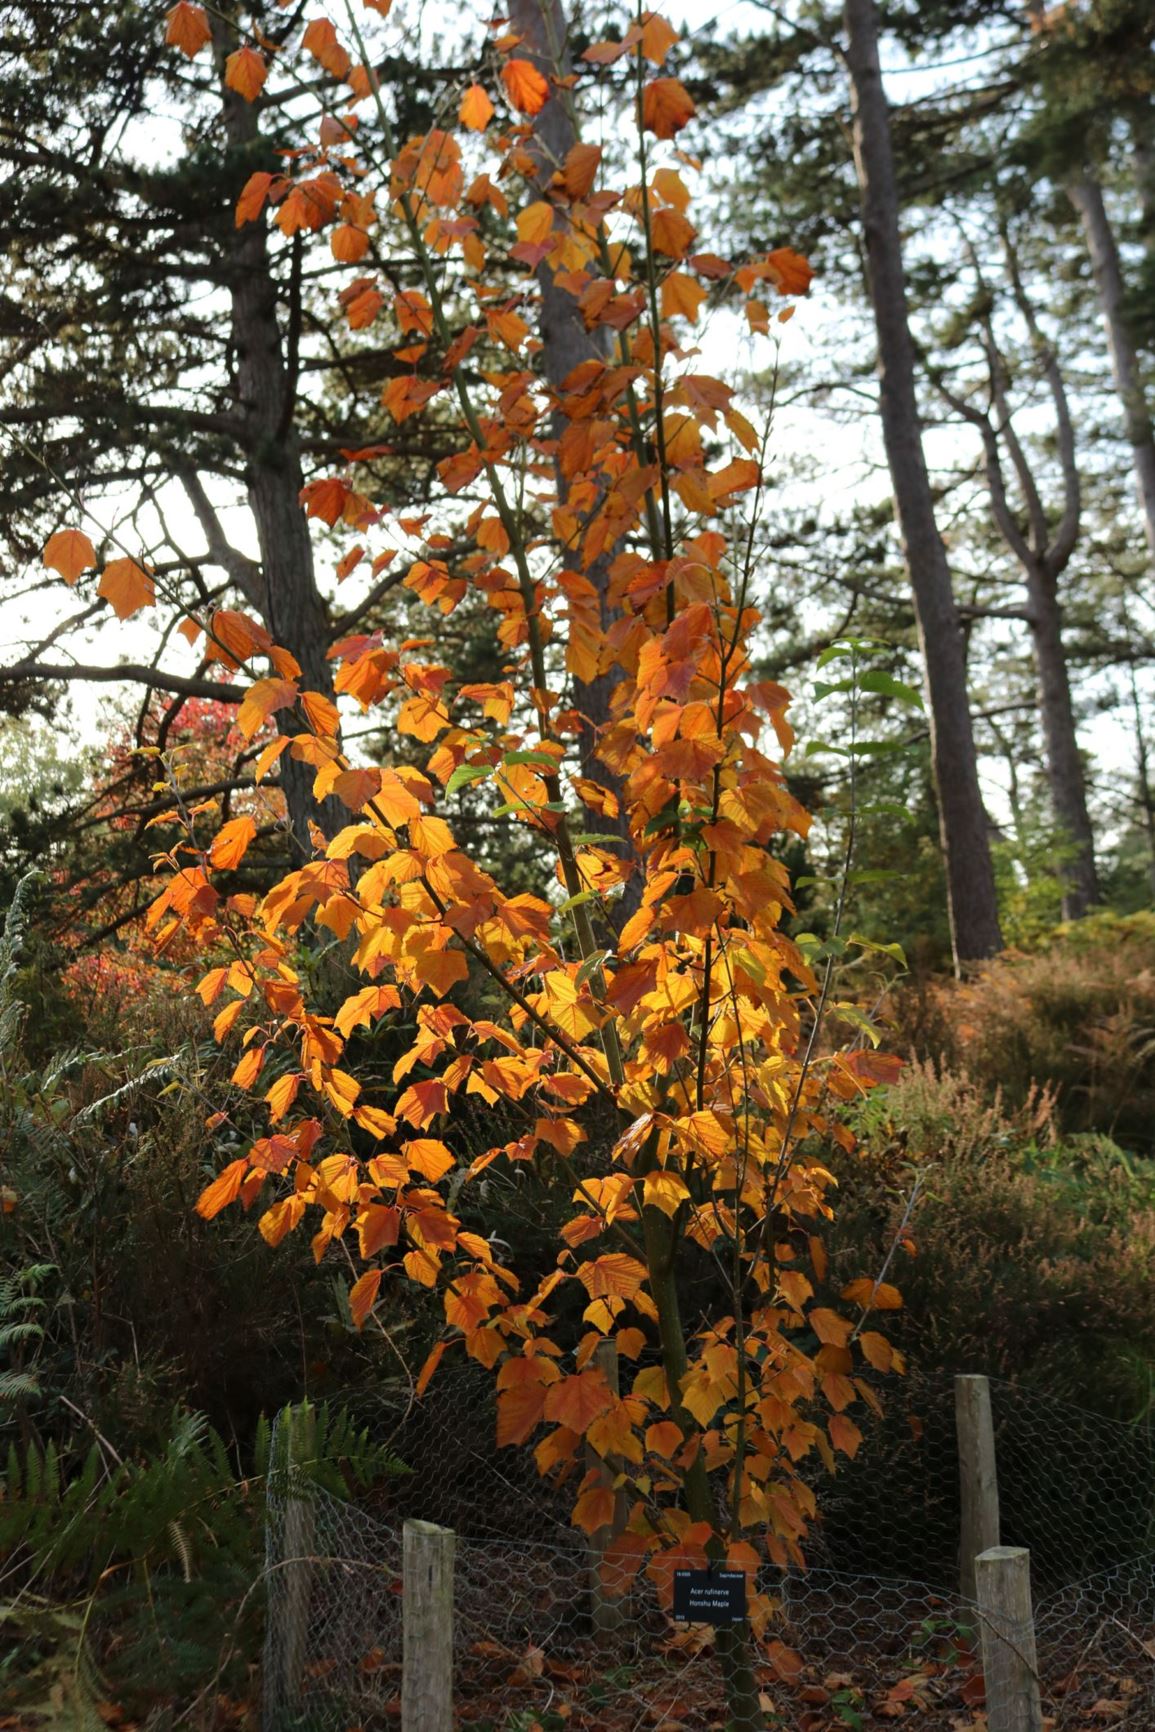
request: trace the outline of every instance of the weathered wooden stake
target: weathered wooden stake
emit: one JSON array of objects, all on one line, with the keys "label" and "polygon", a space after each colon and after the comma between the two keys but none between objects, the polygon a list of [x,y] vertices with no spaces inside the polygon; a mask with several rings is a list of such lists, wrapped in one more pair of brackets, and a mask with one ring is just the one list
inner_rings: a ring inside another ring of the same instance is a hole
[{"label": "weathered wooden stake", "polygon": [[314,1408],[307,1401],[285,1410],[282,1422],[286,1432],[285,1457],[287,1491],[284,1523],[285,1591],[286,1601],[283,1658],[282,1696],[288,1708],[299,1709],[308,1653],[308,1640],[315,1540],[315,1511],[303,1470],[316,1455],[316,1428]]},{"label": "weathered wooden stake", "polygon": [[406,1520],[403,1529],[403,1577],[402,1732],[453,1732],[453,1649],[455,1532],[426,1521]]},{"label": "weathered wooden stake", "polygon": [[955,1400],[961,1499],[960,1545],[960,1592],[963,1598],[972,1601],[976,1598],[975,1558],[1000,1543],[1000,1521],[996,1458],[989,1381],[985,1376],[965,1375],[955,1377]]},{"label": "weathered wooden stake", "polygon": [[974,1562],[980,1621],[988,1732],[1043,1732],[1030,1578],[1030,1554],[1026,1548],[996,1546],[982,1552]]},{"label": "weathered wooden stake", "polygon": [[[621,1628],[626,1616],[625,1597],[608,1594],[601,1573],[602,1560],[611,1541],[624,1527],[628,1512],[628,1501],[623,1491],[615,1497],[615,1510],[612,1522],[595,1531],[588,1539],[588,1565],[593,1634],[597,1646],[608,1645],[611,1638]],[[592,1361],[602,1372],[615,1396],[620,1392],[619,1368],[616,1344],[611,1338],[598,1343]],[[611,1489],[618,1474],[614,1461],[605,1461],[587,1444],[586,1449],[586,1468],[596,1473],[600,1484]]]}]

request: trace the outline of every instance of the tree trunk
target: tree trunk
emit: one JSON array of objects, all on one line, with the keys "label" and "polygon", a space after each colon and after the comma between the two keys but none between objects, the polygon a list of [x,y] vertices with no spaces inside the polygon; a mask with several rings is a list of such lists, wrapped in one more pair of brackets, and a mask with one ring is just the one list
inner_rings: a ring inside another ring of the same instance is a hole
[{"label": "tree trunk", "polygon": [[928,692],[932,749],[956,965],[990,956],[1002,947],[987,817],[981,797],[961,631],[945,549],[937,527],[915,391],[914,351],[909,328],[890,117],[879,63],[877,14],[874,0],[845,0],[844,17],[852,92],[854,154],[859,182],[868,278],[878,341],[881,419],[899,526],[913,595]]},{"label": "tree trunk", "polygon": [[[543,260],[536,273],[541,293],[540,330],[543,368],[550,385],[557,388],[578,365],[591,360],[609,360],[605,333],[588,331],[576,297],[555,280],[553,268]],[[550,80],[564,80],[573,73],[568,44],[568,26],[561,0],[511,0],[510,22],[521,38],[520,52]],[[577,746],[583,775],[592,776],[621,797],[622,783],[604,765],[592,763],[600,734],[610,720],[610,699],[622,676],[622,670],[613,667],[589,681],[573,678],[574,707],[583,720]],[[531,149],[538,166],[536,181],[543,190],[580,137],[568,88],[554,89],[534,122]],[[580,572],[598,591],[603,634],[616,616],[607,599],[611,567],[618,547],[610,547]],[[643,885],[641,874],[635,869],[613,911],[613,923],[618,929],[640,904]],[[623,810],[616,820],[604,815],[596,826],[599,831],[614,831],[622,837],[622,858],[634,859],[634,848]],[[557,469],[558,500],[565,501],[569,484]],[[554,438],[560,437],[565,425],[560,415],[555,417]]]},{"label": "tree trunk", "polygon": [[[259,544],[259,567],[246,587],[246,598],[259,614],[276,643],[289,650],[302,667],[302,688],[332,696],[332,668],[326,656],[331,636],[328,607],[317,586],[310,532],[299,497],[304,478],[293,413],[296,384],[286,360],[264,222],[258,220],[231,231],[230,270],[231,324],[246,465],[246,486]],[[311,857],[310,823],[318,824],[326,835],[333,835],[348,816],[333,798],[320,805],[311,796],[315,769],[283,753],[278,765],[286,800],[292,850],[298,860]],[[259,133],[257,106],[222,85],[223,117],[230,147],[251,157]],[[216,48],[219,59],[227,47],[218,26]]]},{"label": "tree trunk", "polygon": [[1129,665],[1130,691],[1135,727],[1138,792],[1148,850],[1148,879],[1152,896],[1155,897],[1155,793],[1152,788],[1147,745],[1134,662]]},{"label": "tree trunk", "polygon": [[1106,332],[1115,386],[1123,408],[1125,431],[1132,453],[1132,464],[1145,527],[1151,569],[1155,573],[1155,431],[1147,401],[1135,345],[1125,314],[1125,292],[1120,257],[1099,181],[1087,172],[1068,186],[1068,194],[1082,223]]},{"label": "tree trunk", "polygon": [[1062,864],[1062,917],[1068,920],[1082,918],[1097,903],[1099,894],[1094,853],[1094,840],[1088,812],[1082,758],[1079,750],[1062,631],[1062,612],[1054,582],[1038,564],[1027,575],[1031,633],[1035,659],[1041,730],[1053,813],[1067,843],[1071,845],[1074,856]]}]

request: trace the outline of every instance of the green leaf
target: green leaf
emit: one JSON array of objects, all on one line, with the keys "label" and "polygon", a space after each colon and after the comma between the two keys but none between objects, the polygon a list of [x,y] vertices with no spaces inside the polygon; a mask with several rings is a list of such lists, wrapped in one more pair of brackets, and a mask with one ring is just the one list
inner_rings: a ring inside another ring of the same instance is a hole
[{"label": "green leaf", "polygon": [[908,965],[903,947],[898,942],[882,943],[870,939],[859,933],[851,933],[847,941],[850,944],[855,944],[866,950],[886,955],[897,961],[905,969]]},{"label": "green leaf", "polygon": [[494,766],[463,763],[453,771],[446,786],[446,794],[451,795],[466,785],[492,777],[494,773]]},{"label": "green leaf", "polygon": [[552,755],[543,751],[531,749],[525,749],[506,753],[502,759],[502,765],[532,765],[543,766],[552,771],[556,771],[558,767],[557,759]]},{"label": "green leaf", "polygon": [[583,985],[611,958],[612,952],[608,950],[601,950],[594,953],[583,961],[575,977],[575,985]]},{"label": "green leaf", "polygon": [[570,896],[559,905],[559,912],[564,913],[595,898],[597,893],[591,889],[587,889]]},{"label": "green leaf", "polygon": [[861,675],[859,682],[861,690],[868,692],[892,697],[903,703],[919,709],[923,708],[923,696],[917,689],[897,679],[883,670],[869,670]]},{"label": "green leaf", "polygon": [[860,1030],[876,1049],[882,1036],[870,1020],[857,1006],[847,1003],[837,1003],[831,1006],[832,1013],[837,1015],[840,1019]]}]

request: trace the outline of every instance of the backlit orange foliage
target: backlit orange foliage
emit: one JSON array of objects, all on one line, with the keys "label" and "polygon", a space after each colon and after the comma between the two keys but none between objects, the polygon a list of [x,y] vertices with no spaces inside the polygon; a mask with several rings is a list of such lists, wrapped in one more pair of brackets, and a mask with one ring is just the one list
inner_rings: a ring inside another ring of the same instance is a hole
[{"label": "backlit orange foliage", "polygon": [[[394,141],[361,44],[310,21],[304,46],[366,106],[354,138],[302,147],[279,177],[277,219],[312,187],[309,223],[333,233],[336,258],[361,256],[341,235],[387,229],[390,254],[407,251],[420,286],[400,291],[373,273],[350,279],[333,310],[398,350],[382,398],[397,423],[428,410],[456,422],[458,448],[440,467],[446,494],[410,532],[428,537],[403,581],[430,611],[424,643],[355,636],[332,648],[338,704],[303,688],[293,663],[240,614],[205,622],[209,633],[252,680],[237,721],[244,736],[277,730],[261,773],[284,751],[315,771],[315,793],[344,803],[348,821],[261,899],[224,896],[213,878],[242,860],[253,826],[238,817],[214,839],[194,827],[167,854],[171,875],[148,920],[158,946],[186,934],[217,961],[200,988],[221,1036],[242,1042],[235,1080],[268,1101],[270,1131],[208,1187],[198,1207],[208,1217],[239,1200],[272,1243],[309,1223],[316,1257],[345,1241],[366,1263],[350,1298],[359,1325],[402,1279],[436,1294],[445,1329],[421,1385],[448,1351],[470,1355],[496,1375],[499,1444],[534,1444],[541,1471],[571,1476],[576,1524],[597,1530],[614,1509],[583,1453],[591,1447],[629,1492],[629,1520],[611,1555],[669,1592],[673,1560],[796,1561],[815,1507],[808,1463],[856,1451],[860,1433],[846,1411],[874,1399],[861,1370],[897,1359],[862,1316],[898,1302],[892,1289],[848,1292],[848,1317],[819,1301],[832,1180],[815,1151],[841,1131],[836,1111],[874,1077],[809,1049],[815,980],[785,928],[791,897],[775,840],[808,829],[779,765],[792,742],[785,691],[753,673],[750,647],[760,619],[747,520],[760,506],[760,439],[725,382],[699,372],[692,334],[707,296],[805,293],[810,267],[787,248],[741,268],[697,250],[681,153],[652,154],[692,122],[693,101],[663,65],[677,36],[648,13],[618,43],[594,45],[587,63],[634,62],[642,180],[606,185],[600,153],[578,143],[555,173],[539,173],[531,123],[550,86],[520,49],[499,79],[521,120],[500,131],[480,83],[463,90],[459,129]],[[495,1163],[540,1162],[569,1199],[554,1268],[528,1283],[454,1204]],[[554,866],[533,894],[507,892],[470,852],[455,824],[464,787],[509,825],[529,829]],[[438,622],[470,593],[493,610],[506,663],[500,681],[462,686],[436,653]],[[352,468],[310,481],[302,503],[363,559],[391,558],[385,513],[363,501],[348,521]],[[330,1017],[317,1011],[293,958],[307,924],[334,934],[365,983]],[[548,278],[580,308],[591,352],[558,386],[547,385],[536,307]],[[353,763],[341,743],[341,715],[380,712],[419,753],[420,766]],[[521,1128],[462,1168],[443,1137],[463,1096],[505,1109]],[[345,1065],[352,1032],[406,1019],[417,1031],[384,1090]],[[688,1260],[704,1258],[724,1302],[699,1315],[680,1282]],[[584,1327],[571,1355],[554,1332],[560,1297],[578,1294]],[[258,53],[241,47],[226,62],[231,87],[256,96]],[[590,752],[581,695],[605,676],[611,692]],[[263,221],[272,178],[253,176],[236,220]],[[593,1359],[608,1337],[628,1368],[618,1397]],[[493,1016],[467,1015],[456,996],[466,980],[485,982]],[[467,485],[485,499],[451,540],[452,496]],[[772,1607],[753,1592],[750,1623],[764,1637]],[[467,323],[450,328],[450,290]]]}]

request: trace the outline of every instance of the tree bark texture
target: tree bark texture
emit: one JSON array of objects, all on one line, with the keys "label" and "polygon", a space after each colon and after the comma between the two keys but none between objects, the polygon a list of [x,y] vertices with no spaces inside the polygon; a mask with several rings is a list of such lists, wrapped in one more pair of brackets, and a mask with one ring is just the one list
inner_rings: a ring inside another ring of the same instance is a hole
[{"label": "tree bark texture", "polygon": [[869,287],[877,333],[881,420],[896,510],[913,595],[929,701],[931,742],[956,965],[988,957],[1002,947],[988,823],[981,797],[962,636],[945,549],[937,526],[916,398],[914,349],[909,328],[890,117],[879,61],[877,11],[873,0],[845,0],[844,21],[852,97],[854,153],[859,184]]},{"label": "tree bark texture", "polygon": [[[538,165],[537,182],[544,190],[580,137],[570,92],[556,83],[572,74],[567,21],[561,0],[511,0],[510,21],[521,37],[519,51],[551,81],[551,96],[534,121],[531,149]],[[541,293],[540,331],[544,372],[551,386],[557,388],[576,367],[591,360],[606,362],[609,357],[606,336],[588,330],[575,296],[556,281],[552,265],[543,260],[536,273]],[[621,796],[621,783],[602,763],[592,764],[600,734],[611,719],[611,697],[623,674],[613,667],[589,681],[573,678],[574,707],[583,720],[577,746],[583,774],[594,776]],[[580,572],[597,591],[603,631],[608,630],[615,616],[607,598],[611,567],[618,547],[611,547]],[[619,928],[640,903],[643,880],[635,869],[613,911],[613,923]],[[598,829],[620,833],[623,858],[633,858],[633,845],[624,816],[599,818]],[[569,485],[559,466],[557,473],[558,497],[564,502]],[[560,415],[555,417],[554,438],[559,438],[566,424]]]},{"label": "tree bark texture", "polygon": [[[300,497],[304,477],[292,410],[296,386],[286,359],[264,222],[254,221],[231,232],[231,321],[248,495],[260,551],[259,563],[240,587],[277,643],[290,651],[302,668],[302,688],[332,696],[333,672],[326,655],[331,635],[328,607],[317,586],[311,539]],[[311,795],[315,769],[284,752],[279,763],[294,855],[301,860],[313,854],[309,825],[316,822],[327,836],[335,833],[347,816],[333,798],[319,805]],[[223,115],[228,142],[234,150],[250,152],[259,135],[257,107],[222,85]],[[218,29],[217,56],[225,49]]]},{"label": "tree bark texture", "polygon": [[1115,387],[1123,409],[1125,433],[1132,452],[1132,466],[1146,534],[1151,572],[1155,576],[1155,429],[1146,396],[1137,351],[1125,312],[1125,287],[1118,248],[1099,180],[1087,172],[1068,185],[1068,194],[1080,218],[1090,258],[1107,339]]}]

